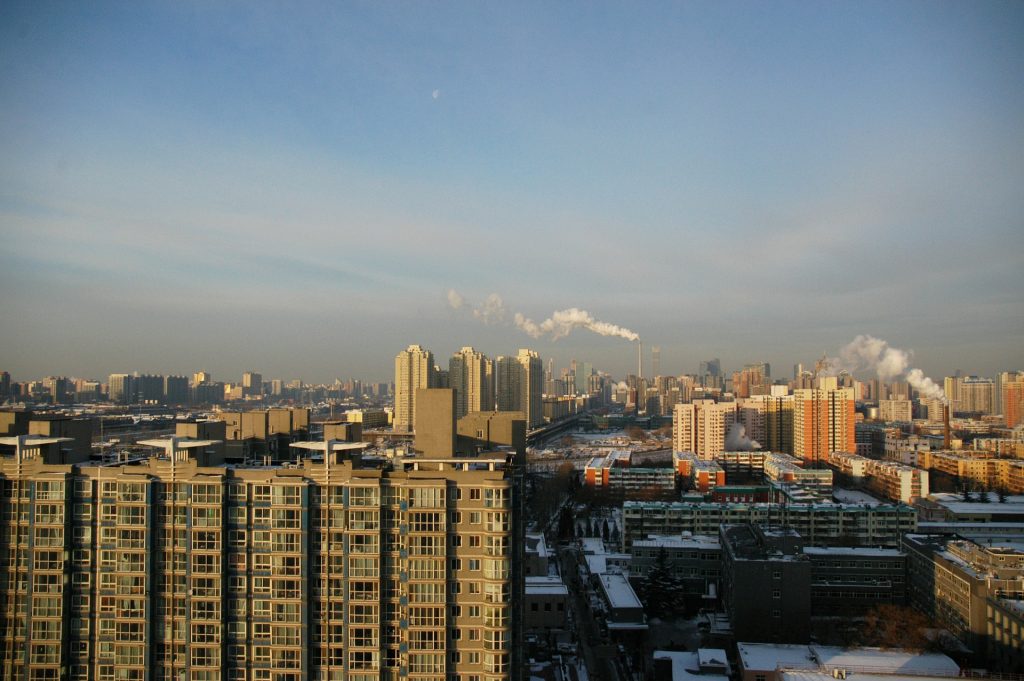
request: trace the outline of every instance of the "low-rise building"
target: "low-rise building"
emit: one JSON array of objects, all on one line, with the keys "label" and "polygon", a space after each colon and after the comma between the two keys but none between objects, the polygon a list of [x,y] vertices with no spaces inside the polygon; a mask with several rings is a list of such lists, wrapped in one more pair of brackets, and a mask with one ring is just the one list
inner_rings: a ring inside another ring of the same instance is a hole
[{"label": "low-rise building", "polygon": [[567,630],[568,626],[568,588],[558,577],[548,576],[527,576],[525,580],[524,625],[529,633],[550,633]]},{"label": "low-rise building", "polygon": [[[867,679],[890,676],[901,678],[911,677],[923,681],[931,677],[944,679],[961,675],[959,664],[944,654],[872,648],[845,648],[815,645],[787,645],[741,642],[737,644],[742,681],[779,681],[805,678],[824,681],[848,678],[854,674]],[[794,678],[793,672],[799,672]]]},{"label": "low-rise building", "polygon": [[721,574],[721,546],[717,536],[704,536],[683,535],[679,536],[660,536],[633,542],[631,549],[632,560],[630,569],[631,575],[643,578],[658,565],[662,555],[672,574],[683,582],[686,595],[694,597],[712,596],[716,594]]},{"label": "low-rise building", "polygon": [[833,479],[833,472],[827,468],[804,468],[801,460],[785,454],[771,453],[764,458],[764,474],[766,481],[771,481],[797,483],[806,488],[819,491],[825,495],[831,494]]},{"label": "low-rise building", "polygon": [[877,606],[886,604],[901,605],[906,604],[906,556],[897,549],[858,547],[808,547],[802,549],[811,561],[811,599],[812,615],[861,615]]},{"label": "low-rise building", "polygon": [[1024,599],[1024,551],[1012,546],[989,546],[962,539],[952,539],[947,536],[908,534],[903,537],[903,549],[908,557],[908,591],[911,604],[959,637],[973,652],[977,661],[981,662],[992,647],[995,628],[990,618],[990,599],[995,598],[1015,600]]},{"label": "low-rise building", "polygon": [[623,505],[623,548],[628,551],[633,541],[646,538],[650,535],[680,535],[685,532],[704,535],[717,533],[719,524],[753,523],[767,527],[785,526],[794,528],[810,546],[840,543],[853,545],[897,547],[901,533],[916,531],[918,514],[914,507],[901,504],[847,504],[825,503],[779,505],[738,503],[625,501]]},{"label": "low-rise building", "polygon": [[781,642],[807,641],[810,632],[811,598],[811,562],[804,553],[801,536],[787,528],[767,530],[751,524],[721,526],[719,535],[722,548],[722,594],[723,604],[737,639],[750,641]]}]

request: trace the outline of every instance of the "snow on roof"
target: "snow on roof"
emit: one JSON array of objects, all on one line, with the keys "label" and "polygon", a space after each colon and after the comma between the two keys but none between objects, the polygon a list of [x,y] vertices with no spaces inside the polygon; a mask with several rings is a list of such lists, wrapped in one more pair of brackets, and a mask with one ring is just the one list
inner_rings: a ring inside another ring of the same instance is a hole
[{"label": "snow on roof", "polygon": [[700,535],[683,536],[653,535],[649,538],[644,540],[634,540],[631,546],[635,548],[640,547],[653,548],[664,547],[669,548],[720,549],[720,544],[719,539],[715,537]]},{"label": "snow on roof", "polygon": [[706,648],[699,648],[697,652],[701,668],[710,666],[728,668],[727,656],[724,649]]},{"label": "snow on roof", "polygon": [[601,586],[612,609],[631,609],[635,608],[642,609],[642,605],[638,597],[626,578],[618,574],[600,574]]},{"label": "snow on roof", "polygon": [[868,676],[883,675],[879,677],[893,681],[893,675],[911,675],[916,679],[926,676],[944,677],[958,676],[960,671],[956,662],[944,654],[934,653],[922,653],[874,648],[856,648],[846,649],[838,647],[810,645],[785,645],[746,643],[737,643],[743,671],[771,671],[776,669],[801,670],[812,673],[805,677],[797,675],[790,677],[788,671],[784,678],[795,680],[818,681],[820,672],[832,677],[829,670],[839,668],[857,672],[857,681],[867,681]]},{"label": "snow on roof", "polygon": [[[854,681],[928,681],[932,679],[945,679],[949,676],[924,675],[919,673],[905,674],[875,674],[846,670],[845,678]],[[834,681],[833,671],[819,671],[801,670],[795,671],[787,670],[779,674],[780,681]]]},{"label": "snow on roof", "polygon": [[[670,660],[672,665],[672,681],[692,681],[698,679],[702,681],[728,681],[728,675],[711,673],[703,674],[700,670],[700,654],[704,649],[697,652],[677,651],[655,651],[652,657],[656,660]],[[714,651],[722,654],[722,659],[725,660],[724,651]]]},{"label": "snow on roof", "polygon": [[808,645],[784,644],[739,643],[737,644],[741,665],[744,671],[772,671],[779,667],[814,670],[818,669],[818,665],[812,656]]},{"label": "snow on roof", "polygon": [[542,576],[540,577],[525,577],[525,593],[528,595],[568,595],[568,588],[560,579]]},{"label": "snow on roof", "polygon": [[883,674],[893,674],[906,673],[915,675],[958,676],[960,669],[958,664],[946,655],[938,653],[920,653],[896,650],[885,650],[877,648],[861,648],[845,649],[838,647],[813,645],[809,647],[824,667],[858,668],[865,671]]},{"label": "snow on roof", "polygon": [[600,538],[592,537],[582,539],[582,548],[584,553],[597,555],[606,553],[603,540]]},{"label": "snow on roof", "polygon": [[871,557],[887,557],[898,558],[904,554],[898,549],[888,548],[852,547],[813,547],[809,546],[804,548],[804,553],[811,555],[838,555],[854,557],[860,556]]},{"label": "snow on roof", "polygon": [[851,490],[833,487],[832,495],[837,501],[845,503],[857,503],[873,505],[879,505],[884,503],[873,496],[867,493],[857,490]]},{"label": "snow on roof", "polygon": [[592,574],[603,574],[607,572],[607,565],[604,555],[586,555],[585,557],[588,567],[589,572]]}]

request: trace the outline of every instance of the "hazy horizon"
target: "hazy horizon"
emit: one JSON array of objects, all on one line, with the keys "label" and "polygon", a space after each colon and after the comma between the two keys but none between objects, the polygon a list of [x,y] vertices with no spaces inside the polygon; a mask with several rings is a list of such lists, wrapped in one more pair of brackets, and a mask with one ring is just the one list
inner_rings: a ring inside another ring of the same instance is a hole
[{"label": "hazy horizon", "polygon": [[[989,376],[1024,364],[1024,4],[1004,2],[723,3],[579,4],[375,3],[288,7],[243,3],[7,3],[0,6],[0,316],[5,322],[0,367],[19,381],[60,373],[104,380],[110,372],[190,373],[206,368],[219,380],[238,380],[247,368],[275,378],[392,380],[394,355],[414,342],[431,350],[442,367],[454,350],[469,344],[493,357],[529,347],[562,368],[574,357],[620,377],[636,371],[636,343],[578,328],[559,340],[527,335],[515,312],[540,325],[557,311],[574,308],[640,335],[650,376],[650,346],[661,346],[661,373],[693,373],[704,358],[720,357],[725,370],[767,360],[779,377],[868,333],[913,353],[913,365],[937,379],[954,371]],[[502,298],[504,316],[478,310],[492,293]],[[452,289],[467,302],[457,310],[449,302]]]}]

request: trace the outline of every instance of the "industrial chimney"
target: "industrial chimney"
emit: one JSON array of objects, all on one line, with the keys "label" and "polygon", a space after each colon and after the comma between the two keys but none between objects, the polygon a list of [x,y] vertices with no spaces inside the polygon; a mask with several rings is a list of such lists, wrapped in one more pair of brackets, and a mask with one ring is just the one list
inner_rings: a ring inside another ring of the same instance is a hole
[{"label": "industrial chimney", "polygon": [[950,409],[948,403],[943,406],[943,417],[944,433],[943,448],[947,450],[951,449],[950,413]]},{"label": "industrial chimney", "polygon": [[642,342],[638,342],[638,388],[639,386],[639,382],[643,377],[643,361]]}]

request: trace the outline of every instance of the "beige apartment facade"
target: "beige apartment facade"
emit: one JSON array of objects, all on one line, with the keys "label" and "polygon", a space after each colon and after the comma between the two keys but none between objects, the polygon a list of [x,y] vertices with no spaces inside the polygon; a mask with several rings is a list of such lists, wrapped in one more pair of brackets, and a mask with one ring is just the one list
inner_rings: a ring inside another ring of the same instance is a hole
[{"label": "beige apartment facade", "polygon": [[433,354],[418,345],[411,345],[405,350],[397,354],[395,361],[395,406],[393,427],[396,432],[411,432],[415,424],[415,396],[418,389],[436,387],[436,375]]},{"label": "beige apartment facade", "polygon": [[269,467],[203,467],[182,452],[119,466],[51,465],[25,455],[0,459],[0,676],[13,679],[302,681],[320,679],[343,681],[506,681],[512,677],[512,616],[513,488],[505,458],[364,460],[355,451],[365,445],[345,443],[346,452],[328,451],[295,464]]}]

